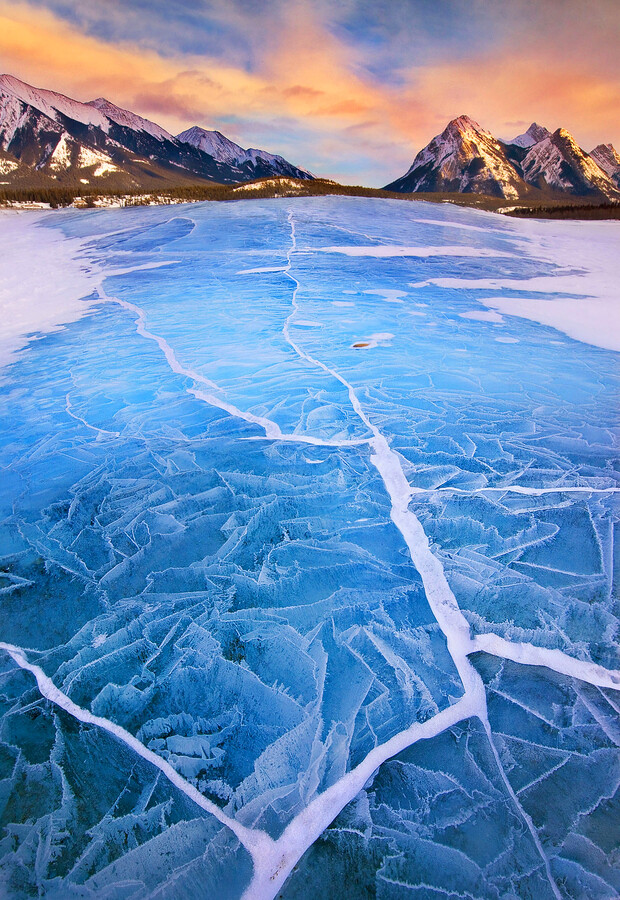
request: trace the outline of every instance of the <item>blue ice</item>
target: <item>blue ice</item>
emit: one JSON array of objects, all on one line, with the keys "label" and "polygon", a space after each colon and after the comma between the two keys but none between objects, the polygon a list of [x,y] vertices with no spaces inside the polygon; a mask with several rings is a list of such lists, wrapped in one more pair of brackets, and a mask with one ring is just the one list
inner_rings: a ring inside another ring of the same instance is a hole
[{"label": "blue ice", "polygon": [[[463,286],[487,279],[514,280],[506,296],[520,297],[519,281],[555,275],[555,263],[527,251],[511,220],[441,205],[326,197],[54,214],[38,226],[84,240],[83,256],[102,273],[88,315],[57,331],[39,336],[1,374],[0,600],[2,607],[0,774],[0,895],[10,897],[184,900],[197,897],[294,898],[612,898],[620,892],[618,600],[614,555],[618,532],[618,355],[517,316],[486,314],[490,288]],[[434,284],[447,278],[460,280],[460,288]]]}]

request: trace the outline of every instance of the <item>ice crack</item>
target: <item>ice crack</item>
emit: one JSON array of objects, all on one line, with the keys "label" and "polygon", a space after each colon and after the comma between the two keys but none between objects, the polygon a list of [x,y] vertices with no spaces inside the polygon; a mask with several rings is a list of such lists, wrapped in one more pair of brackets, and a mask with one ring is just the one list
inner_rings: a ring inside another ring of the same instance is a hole
[{"label": "ice crack", "polygon": [[[498,769],[510,796],[531,833],[542,860],[554,895],[560,899],[559,891],[551,873],[549,862],[530,817],[525,813],[506,776],[493,741],[488,720],[486,695],[482,679],[468,658],[476,646],[471,638],[469,624],[463,615],[449,585],[440,561],[431,551],[428,539],[419,520],[409,508],[413,491],[405,476],[399,455],[393,450],[377,426],[372,423],[366,414],[352,385],[338,372],[304,351],[290,336],[290,325],[299,311],[297,299],[300,283],[291,272],[292,256],[296,248],[295,224],[291,211],[288,215],[291,230],[291,245],[287,255],[288,265],[284,272],[295,284],[292,300],[292,311],[287,318],[283,330],[284,337],[299,356],[333,376],[347,389],[352,407],[373,435],[370,444],[372,451],[370,460],[379,473],[391,502],[391,518],[405,540],[412,560],[421,577],[428,603],[446,639],[447,645],[464,687],[463,704],[468,706],[470,716],[477,716],[485,728]],[[262,897],[262,893],[254,893],[262,878],[262,870],[257,870],[252,883],[244,896],[246,900]],[[303,821],[303,812],[289,827],[288,831]],[[331,821],[343,806],[338,809],[330,809]],[[326,791],[315,802],[322,800],[330,791]],[[430,720],[435,723],[442,713]],[[345,776],[333,788],[349,777]],[[372,756],[372,751],[364,762]]]},{"label": "ice crack", "polygon": [[156,343],[163,354],[170,368],[174,373],[187,378],[196,384],[212,389],[208,392],[198,387],[188,388],[187,392],[202,401],[248,423],[257,425],[263,429],[267,438],[294,443],[303,443],[318,446],[337,447],[358,446],[368,442],[364,439],[350,440],[325,439],[308,435],[283,433],[277,423],[266,417],[256,415],[248,411],[243,411],[211,391],[220,391],[218,385],[193,370],[182,365],[170,344],[162,337],[154,333],[147,328],[145,312],[138,306],[120,298],[109,296],[101,284],[98,288],[98,294],[103,301],[116,304],[135,315],[136,330],[139,335]]},{"label": "ice crack", "polygon": [[248,828],[229,816],[182,777],[168,762],[146,747],[129,732],[120,726],[77,705],[53,683],[40,667],[28,661],[22,648],[0,641],[0,650],[4,650],[20,668],[33,674],[36,679],[40,694],[79,721],[96,726],[106,731],[129,747],[142,758],[159,769],[168,780],[205,811],[213,815],[233,832],[241,843],[255,859],[270,851],[273,841],[264,831]]}]

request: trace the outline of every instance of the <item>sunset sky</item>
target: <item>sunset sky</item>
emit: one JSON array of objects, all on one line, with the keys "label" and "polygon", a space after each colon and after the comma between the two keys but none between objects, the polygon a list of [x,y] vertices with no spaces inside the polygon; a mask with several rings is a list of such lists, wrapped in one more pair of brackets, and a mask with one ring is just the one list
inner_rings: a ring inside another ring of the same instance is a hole
[{"label": "sunset sky", "polygon": [[513,137],[535,120],[549,128],[567,127],[586,151],[602,141],[620,145],[620,0],[339,0],[31,0],[27,2],[0,0],[0,69],[37,86],[56,90],[84,101],[102,96],[160,123],[174,133],[195,124],[219,130],[237,142],[270,150],[318,174],[347,182],[379,186],[404,173],[416,153],[454,117],[465,112],[499,137]]}]

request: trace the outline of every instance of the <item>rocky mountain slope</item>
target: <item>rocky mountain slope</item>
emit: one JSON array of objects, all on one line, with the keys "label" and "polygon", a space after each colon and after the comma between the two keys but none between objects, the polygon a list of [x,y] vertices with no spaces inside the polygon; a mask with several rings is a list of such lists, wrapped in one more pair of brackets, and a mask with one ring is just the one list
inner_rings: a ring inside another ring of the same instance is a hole
[{"label": "rocky mountain slope", "polygon": [[177,135],[177,140],[191,145],[214,157],[218,161],[229,165],[234,169],[246,176],[243,180],[254,179],[279,175],[287,177],[299,178],[303,180],[313,178],[310,173],[293,165],[281,156],[271,154],[263,150],[252,148],[246,150],[217,131],[209,131],[197,126],[193,127]]},{"label": "rocky mountain slope", "polygon": [[461,116],[454,120],[419,153],[405,176],[386,186],[387,190],[402,192],[474,192],[515,199],[520,196],[523,186],[522,180],[506,157],[501,145],[492,135],[467,116]]},{"label": "rocky mountain slope", "polygon": [[[446,129],[417,154],[411,167],[404,176],[387,185],[385,189],[405,193],[434,191],[484,194],[512,199],[534,199],[538,197],[568,195],[606,200],[620,198],[615,168],[610,174],[595,158],[581,149],[569,132],[561,128],[552,133],[534,122],[526,132],[507,142],[500,141],[467,116],[461,116],[449,123]],[[597,148],[598,156],[605,159],[608,168],[613,168],[614,161],[606,149]]]},{"label": "rocky mountain slope", "polygon": [[551,134],[544,126],[541,126],[534,122],[529,127],[526,132],[521,134],[509,141],[503,142],[505,143],[524,148],[528,148],[539,141],[547,137]]},{"label": "rocky mountain slope", "polygon": [[620,188],[620,156],[616,151],[611,143],[606,144],[601,144],[596,147],[590,152],[590,156],[609,177],[616,186]]},{"label": "rocky mountain slope", "polygon": [[158,185],[193,183],[203,181],[227,184],[245,182],[259,177],[282,174],[311,179],[310,174],[293,166],[285,160],[262,151],[242,151],[248,158],[232,160],[172,135],[160,126],[103,98],[86,103],[81,103],[56,92],[35,88],[10,75],[1,75],[0,80],[0,184],[15,187],[80,184],[97,186],[104,190],[144,189],[156,190]]},{"label": "rocky mountain slope", "polygon": [[591,157],[579,147],[570,133],[563,128],[559,128],[552,134],[531,146],[521,163],[522,176],[527,183],[544,191],[568,193],[579,196],[600,196],[611,198],[616,193],[615,186],[607,175]]}]

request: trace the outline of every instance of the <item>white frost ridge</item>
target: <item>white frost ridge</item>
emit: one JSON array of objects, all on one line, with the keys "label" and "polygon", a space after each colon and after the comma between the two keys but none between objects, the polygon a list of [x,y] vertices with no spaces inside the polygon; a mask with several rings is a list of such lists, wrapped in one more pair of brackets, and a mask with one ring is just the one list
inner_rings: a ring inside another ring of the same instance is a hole
[{"label": "white frost ridge", "polygon": [[495,251],[491,249],[465,246],[403,246],[382,244],[374,246],[363,245],[359,246],[355,245],[349,246],[344,245],[315,248],[319,252],[344,254],[353,257],[416,257],[420,258],[439,257],[493,257],[511,255],[506,252]]}]

